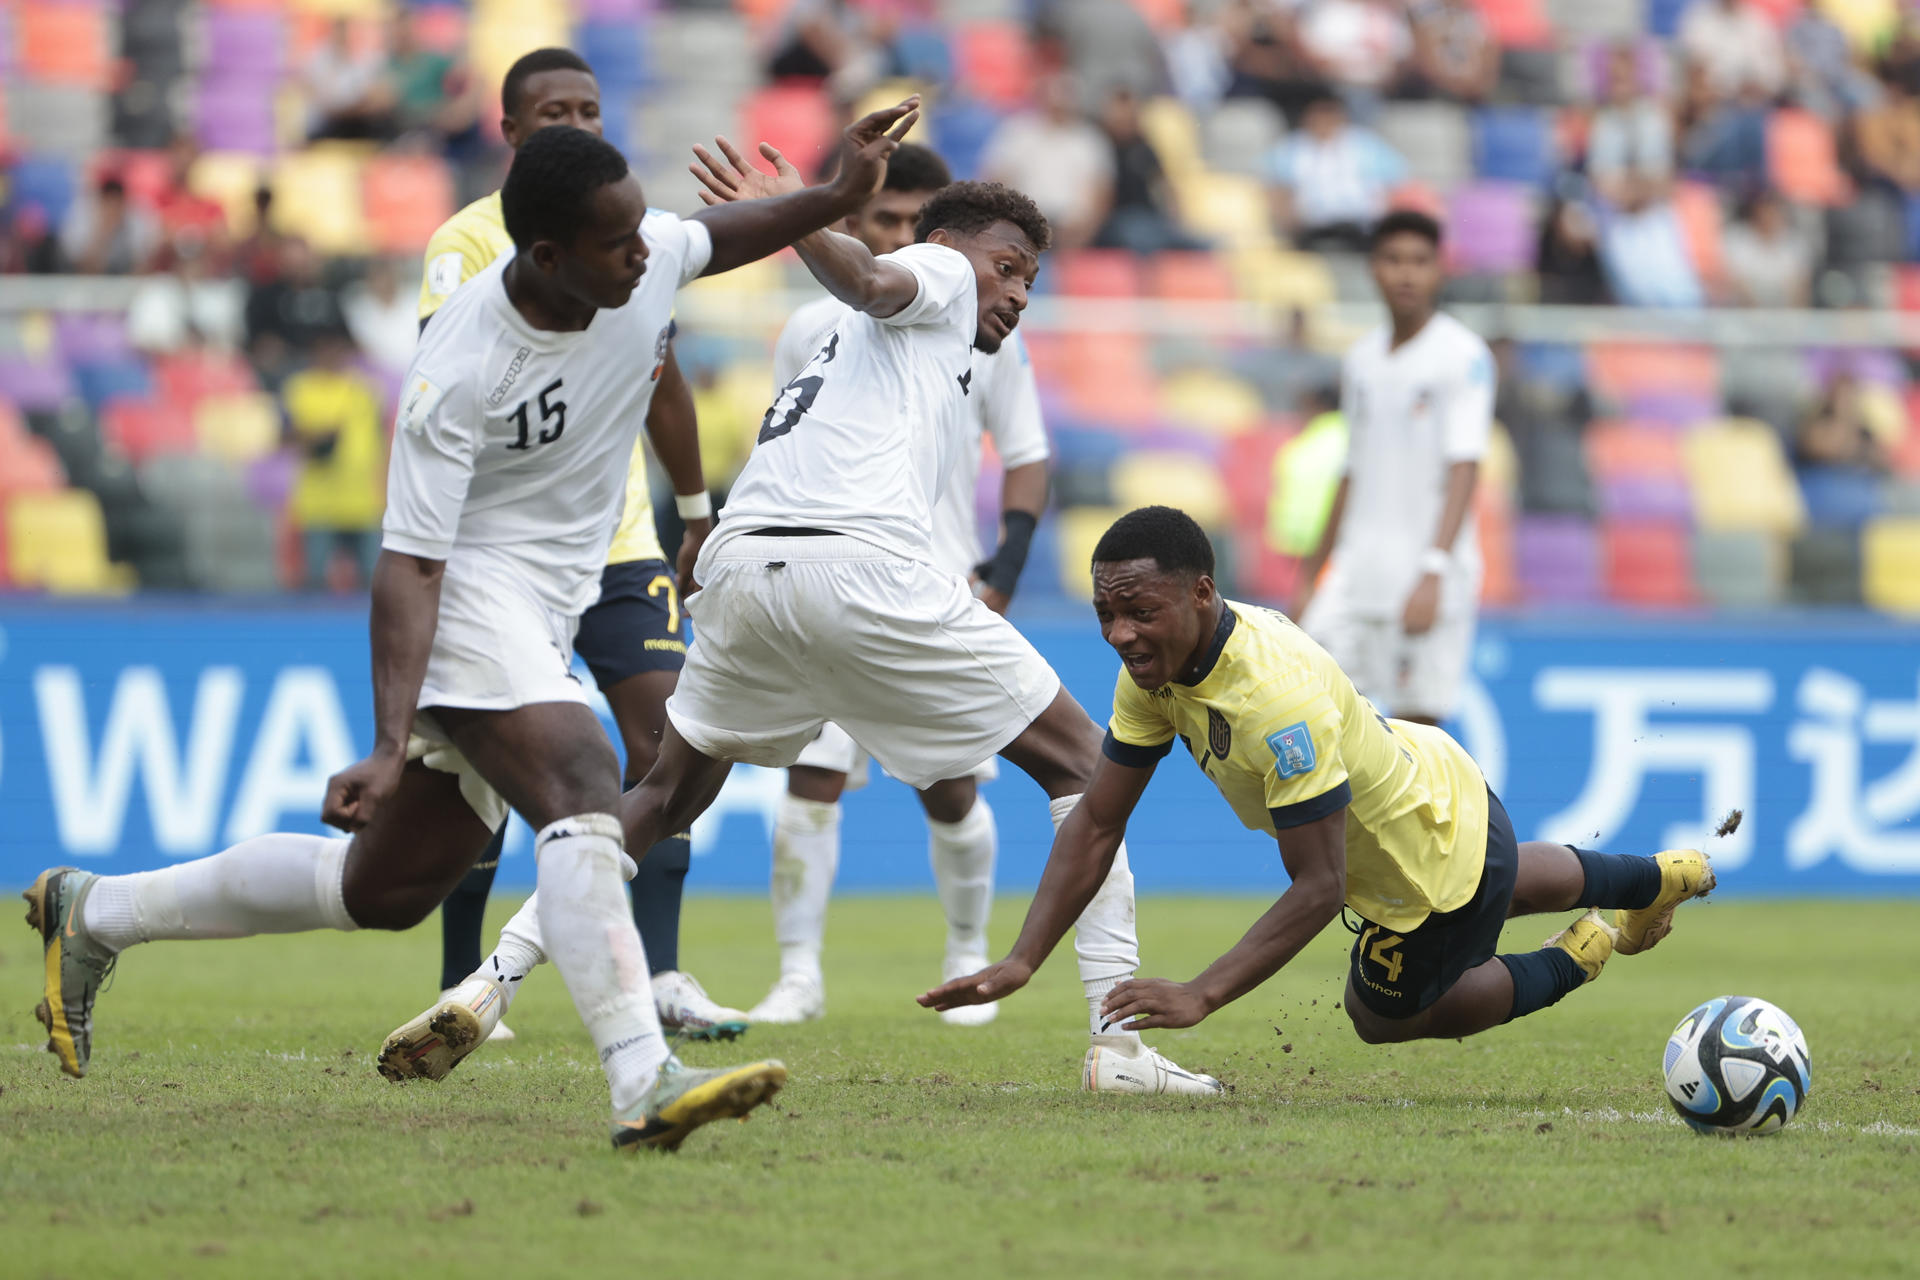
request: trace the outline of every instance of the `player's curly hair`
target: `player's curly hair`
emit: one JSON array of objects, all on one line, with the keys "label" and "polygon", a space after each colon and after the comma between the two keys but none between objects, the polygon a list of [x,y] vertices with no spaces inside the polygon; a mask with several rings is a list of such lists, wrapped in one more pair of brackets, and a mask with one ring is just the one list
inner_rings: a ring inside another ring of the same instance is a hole
[{"label": "player's curly hair", "polygon": [[593,76],[592,68],[580,55],[569,49],[558,47],[545,47],[531,51],[517,59],[506,72],[501,89],[501,104],[503,113],[509,117],[517,115],[523,104],[521,100],[527,81],[534,75],[549,71],[564,70],[579,71]]},{"label": "player's curly hair", "polygon": [[953,183],[949,167],[938,153],[927,147],[911,143],[902,143],[889,158],[882,190],[911,193],[939,191]]},{"label": "player's curly hair", "polygon": [[1037,253],[1049,249],[1052,234],[1047,219],[1027,195],[1001,184],[970,181],[950,183],[938,191],[922,208],[916,231],[916,239],[924,243],[934,230],[943,228],[962,234],[976,234],[1001,221],[1010,222],[1021,230]]},{"label": "player's curly hair", "polygon": [[1411,234],[1427,240],[1436,250],[1442,245],[1443,230],[1438,220],[1424,212],[1407,208],[1389,212],[1373,226],[1369,239],[1369,251],[1376,251],[1389,239],[1397,235]]},{"label": "player's curly hair", "polygon": [[1133,509],[1116,520],[1098,541],[1092,556],[1093,565],[1152,559],[1163,572],[1194,576],[1215,574],[1215,559],[1212,545],[1202,526],[1184,511],[1162,504]]},{"label": "player's curly hair", "polygon": [[586,131],[568,126],[549,126],[528,135],[517,150],[500,195],[506,228],[517,249],[525,251],[537,240],[570,243],[585,224],[591,194],[628,176],[628,163],[616,147]]}]

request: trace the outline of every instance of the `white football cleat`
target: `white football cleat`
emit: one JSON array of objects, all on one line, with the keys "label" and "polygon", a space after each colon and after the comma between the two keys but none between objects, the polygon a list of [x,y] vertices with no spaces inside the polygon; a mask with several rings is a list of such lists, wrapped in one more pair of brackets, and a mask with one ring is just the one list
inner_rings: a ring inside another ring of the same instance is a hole
[{"label": "white football cleat", "polygon": [[[516,1033],[501,1019],[494,1022],[491,1030],[486,1037],[486,1043],[507,1043],[516,1040]],[[461,988],[451,988],[442,992],[442,1001],[452,999]]]},{"label": "white football cleat", "polygon": [[[939,1012],[939,1019],[947,1025],[970,1027],[987,1025],[997,1017],[998,1005],[996,1001],[991,1003],[960,1006]],[[985,954],[950,954],[945,961],[942,978],[943,984],[986,968],[990,962]]]},{"label": "white football cleat", "polygon": [[803,974],[789,973],[781,975],[765,998],[746,1015],[751,1022],[781,1025],[789,1025],[818,1019],[824,1016],[826,1009],[823,986],[819,981]]},{"label": "white football cleat", "polygon": [[685,972],[670,970],[653,975],[652,988],[660,1021],[664,1030],[697,1041],[732,1041],[747,1031],[750,1018],[745,1012],[718,1004],[709,997],[695,978]]},{"label": "white football cleat", "polygon": [[1096,1035],[1083,1063],[1082,1088],[1086,1091],[1211,1096],[1224,1094],[1224,1085],[1215,1077],[1185,1070],[1134,1036],[1104,1036]]},{"label": "white football cleat", "polygon": [[506,1001],[502,985],[479,974],[444,993],[440,1001],[393,1032],[385,1042],[376,1064],[380,1074],[396,1084],[415,1079],[444,1080],[463,1058],[491,1038],[496,1038]]}]

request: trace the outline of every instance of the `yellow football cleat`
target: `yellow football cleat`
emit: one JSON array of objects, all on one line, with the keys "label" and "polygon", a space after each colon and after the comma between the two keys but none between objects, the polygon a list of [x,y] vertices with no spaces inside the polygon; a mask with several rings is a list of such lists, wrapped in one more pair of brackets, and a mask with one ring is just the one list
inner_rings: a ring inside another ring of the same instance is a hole
[{"label": "yellow football cleat", "polygon": [[1650,949],[1671,932],[1673,912],[1683,901],[1706,896],[1715,887],[1716,879],[1710,860],[1704,852],[1693,849],[1666,850],[1656,855],[1662,878],[1660,891],[1653,903],[1642,909],[1618,909],[1613,916],[1618,932],[1615,949],[1623,954],[1636,954]]},{"label": "yellow football cleat", "polygon": [[777,1094],[788,1078],[787,1068],[777,1060],[766,1060],[741,1066],[715,1069],[691,1069],[670,1056],[651,1089],[627,1112],[612,1119],[611,1138],[615,1152],[632,1152],[644,1148],[673,1152],[697,1128],[721,1119],[743,1118]]},{"label": "yellow football cleat", "polygon": [[1598,909],[1590,910],[1559,933],[1546,940],[1544,946],[1557,947],[1568,953],[1584,973],[1586,983],[1596,979],[1618,945],[1619,931],[1602,917]]}]

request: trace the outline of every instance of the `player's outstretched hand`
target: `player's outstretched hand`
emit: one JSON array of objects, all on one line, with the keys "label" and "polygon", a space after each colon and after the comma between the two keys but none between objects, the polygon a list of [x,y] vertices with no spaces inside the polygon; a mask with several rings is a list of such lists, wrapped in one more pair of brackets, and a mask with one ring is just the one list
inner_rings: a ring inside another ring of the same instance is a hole
[{"label": "player's outstretched hand", "polygon": [[376,753],[348,767],[329,779],[321,817],[325,823],[348,832],[360,831],[370,824],[379,808],[397,790],[405,765],[405,759],[389,753]]},{"label": "player's outstretched hand", "polygon": [[917,1003],[924,1007],[942,1011],[963,1006],[992,1003],[1016,992],[1031,980],[1033,969],[1023,962],[1008,959],[973,974],[954,979],[917,997]]},{"label": "player's outstretched hand", "polygon": [[703,146],[696,144],[692,149],[699,162],[688,169],[702,184],[701,198],[709,206],[781,195],[804,189],[806,184],[803,176],[778,149],[765,142],[759,144],[758,151],[774,168],[772,175],[747,161],[725,136],[717,136],[714,143],[723,157],[719,160]]},{"label": "player's outstretched hand", "polygon": [[920,96],[916,94],[891,107],[874,112],[853,123],[844,131],[841,164],[832,184],[849,200],[849,207],[857,208],[882,187],[888,159],[919,117]]},{"label": "player's outstretched hand", "polygon": [[1190,984],[1161,979],[1131,979],[1116,986],[1105,998],[1100,1012],[1108,1027],[1137,1031],[1156,1028],[1176,1028],[1192,1026],[1203,1020],[1211,1011],[1205,999]]}]

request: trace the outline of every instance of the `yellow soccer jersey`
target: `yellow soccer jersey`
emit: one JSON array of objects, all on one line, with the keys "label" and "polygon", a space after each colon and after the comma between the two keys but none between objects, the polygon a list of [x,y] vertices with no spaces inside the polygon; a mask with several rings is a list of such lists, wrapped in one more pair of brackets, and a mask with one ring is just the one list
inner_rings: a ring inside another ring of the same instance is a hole
[{"label": "yellow soccer jersey", "polygon": [[1118,763],[1141,768],[1164,756],[1178,736],[1247,828],[1270,832],[1304,824],[1346,806],[1347,904],[1374,924],[1401,931],[1414,929],[1431,913],[1456,909],[1470,900],[1478,885],[1485,858],[1488,817],[1487,783],[1473,759],[1442,730],[1381,717],[1326,652],[1288,619],[1270,610],[1228,601],[1202,678],[1193,685],[1174,683],[1148,693],[1121,670],[1105,752]]},{"label": "yellow soccer jersey", "polygon": [[[505,227],[500,195],[497,191],[462,208],[435,231],[427,246],[418,310],[421,320],[431,317],[459,286],[513,248]],[[609,550],[608,564],[650,559],[665,559],[655,526],[642,437],[636,444],[629,467],[626,497],[622,518]],[[657,379],[664,354],[656,353],[654,375]]]}]

